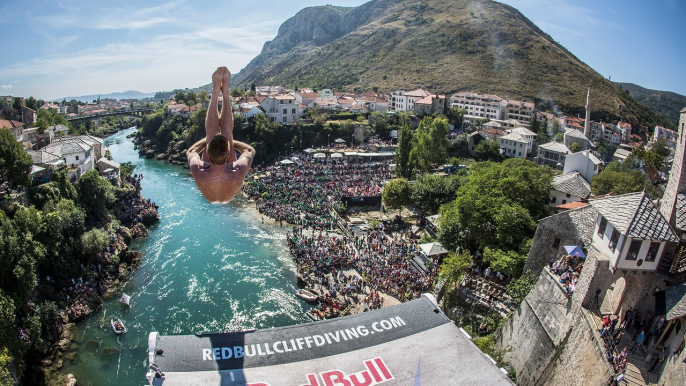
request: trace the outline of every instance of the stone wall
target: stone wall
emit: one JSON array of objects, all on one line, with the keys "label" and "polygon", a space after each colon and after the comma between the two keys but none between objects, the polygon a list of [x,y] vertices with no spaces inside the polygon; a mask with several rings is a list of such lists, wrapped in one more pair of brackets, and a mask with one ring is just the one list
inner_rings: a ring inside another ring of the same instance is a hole
[{"label": "stone wall", "polygon": [[585,249],[591,243],[593,227],[597,218],[597,212],[591,205],[577,210],[566,211],[559,214],[542,219],[538,224],[534,238],[525,264],[524,271],[531,270],[534,275],[538,275],[552,258],[557,258],[565,254],[564,246],[569,245],[575,245]]},{"label": "stone wall", "polygon": [[[682,318],[679,331],[672,327],[668,336],[666,336],[663,343],[667,350],[668,355],[662,367],[657,367],[656,373],[660,376],[658,385],[686,385],[686,349],[682,349],[680,353],[678,350],[679,346],[684,342],[686,331],[686,319]],[[650,366],[659,354],[659,350],[657,350],[649,361]]]}]

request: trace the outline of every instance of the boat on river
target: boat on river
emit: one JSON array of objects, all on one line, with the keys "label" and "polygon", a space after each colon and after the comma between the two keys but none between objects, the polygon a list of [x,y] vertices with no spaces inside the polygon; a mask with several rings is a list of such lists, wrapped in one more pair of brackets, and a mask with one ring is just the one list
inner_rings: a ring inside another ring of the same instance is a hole
[{"label": "boat on river", "polygon": [[119,335],[124,334],[128,331],[121,319],[117,317],[113,317],[112,319],[111,317],[111,326],[114,332]]},{"label": "boat on river", "polygon": [[297,296],[304,300],[308,302],[316,302],[319,300],[319,296],[314,292],[306,289],[301,289],[296,293],[296,297]]}]

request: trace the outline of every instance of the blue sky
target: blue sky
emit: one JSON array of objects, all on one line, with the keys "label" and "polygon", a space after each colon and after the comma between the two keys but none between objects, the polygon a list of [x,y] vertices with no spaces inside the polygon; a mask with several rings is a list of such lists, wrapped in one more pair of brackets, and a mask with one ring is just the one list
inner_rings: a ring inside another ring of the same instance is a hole
[{"label": "blue sky", "polygon": [[[0,5],[0,31],[4,37],[0,60],[0,94],[28,96],[44,99],[132,90],[151,92],[198,86],[209,83],[211,71],[225,64],[235,74],[260,52],[264,43],[274,38],[281,24],[304,7],[328,4],[357,6],[365,0],[305,0],[298,2],[264,0],[259,3],[243,1],[166,0],[133,1],[129,0],[91,1],[59,0],[1,0]],[[678,21],[686,12],[686,2],[679,0],[640,1],[636,0],[503,0],[516,8],[578,57],[606,77],[611,76],[614,81],[632,82],[648,88],[672,91],[686,95],[686,44],[679,40],[686,36],[686,24]]]}]

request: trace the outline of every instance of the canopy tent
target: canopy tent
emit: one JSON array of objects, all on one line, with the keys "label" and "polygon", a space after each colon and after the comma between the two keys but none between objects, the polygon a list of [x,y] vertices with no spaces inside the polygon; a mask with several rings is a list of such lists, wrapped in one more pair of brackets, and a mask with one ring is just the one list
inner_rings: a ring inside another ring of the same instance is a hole
[{"label": "canopy tent", "polygon": [[32,165],[31,167],[30,174],[34,174],[45,170],[45,168],[36,165]]},{"label": "canopy tent", "polygon": [[326,158],[326,155],[323,153],[317,153],[312,157],[317,158]]},{"label": "canopy tent", "polygon": [[430,243],[420,244],[419,246],[423,253],[428,257],[441,255],[446,254],[447,254],[448,251],[443,247],[441,243],[437,242],[432,242],[434,243]]},{"label": "canopy tent", "polygon": [[346,143],[346,141],[341,138],[336,138],[334,142],[339,143]]},{"label": "canopy tent", "polygon": [[307,148],[309,149],[305,149],[304,152],[308,154],[316,153],[316,150],[311,148]]},{"label": "canopy tent", "polygon": [[565,250],[566,250],[567,254],[580,257],[585,258],[586,256],[581,249],[577,246],[564,246]]},{"label": "canopy tent", "polygon": [[334,153],[329,157],[334,158],[342,158],[343,156],[343,154],[339,153]]},{"label": "canopy tent", "polygon": [[294,164],[295,162],[291,160],[287,159],[286,159],[279,162],[283,165],[287,165]]},{"label": "canopy tent", "polygon": [[346,156],[356,156],[359,154],[356,152],[344,152],[343,154]]}]

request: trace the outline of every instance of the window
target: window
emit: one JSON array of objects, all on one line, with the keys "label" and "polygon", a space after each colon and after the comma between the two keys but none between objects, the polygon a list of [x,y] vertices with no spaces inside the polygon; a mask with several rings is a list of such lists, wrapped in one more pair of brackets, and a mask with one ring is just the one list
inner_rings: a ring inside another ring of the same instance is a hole
[{"label": "window", "polygon": [[566,197],[569,198],[572,196],[568,193],[567,195],[566,193]]},{"label": "window", "polygon": [[283,122],[287,122],[287,117],[283,117]]},{"label": "window", "polygon": [[552,247],[556,249],[559,248],[561,240],[559,238],[555,238],[553,242]]},{"label": "window", "polygon": [[563,199],[562,202],[562,204],[566,204],[567,202],[568,201]]},{"label": "window", "polygon": [[645,261],[655,261],[656,258],[659,250],[660,244],[659,242],[651,242],[648,252],[646,256]]},{"label": "window", "polygon": [[551,202],[552,204],[556,203],[557,198],[554,196],[551,198]]},{"label": "window", "polygon": [[78,155],[74,157],[76,158],[74,159],[79,160],[79,156]]},{"label": "window", "polygon": [[292,114],[295,114],[296,113],[296,109],[292,109]]},{"label": "window", "polygon": [[283,114],[287,114],[287,109],[283,109]]},{"label": "window", "polygon": [[614,252],[616,248],[619,238],[619,232],[615,229],[614,228],[608,245],[610,250]]},{"label": "window", "polygon": [[642,243],[642,240],[632,240],[626,258],[628,260],[636,260],[638,257]]}]

